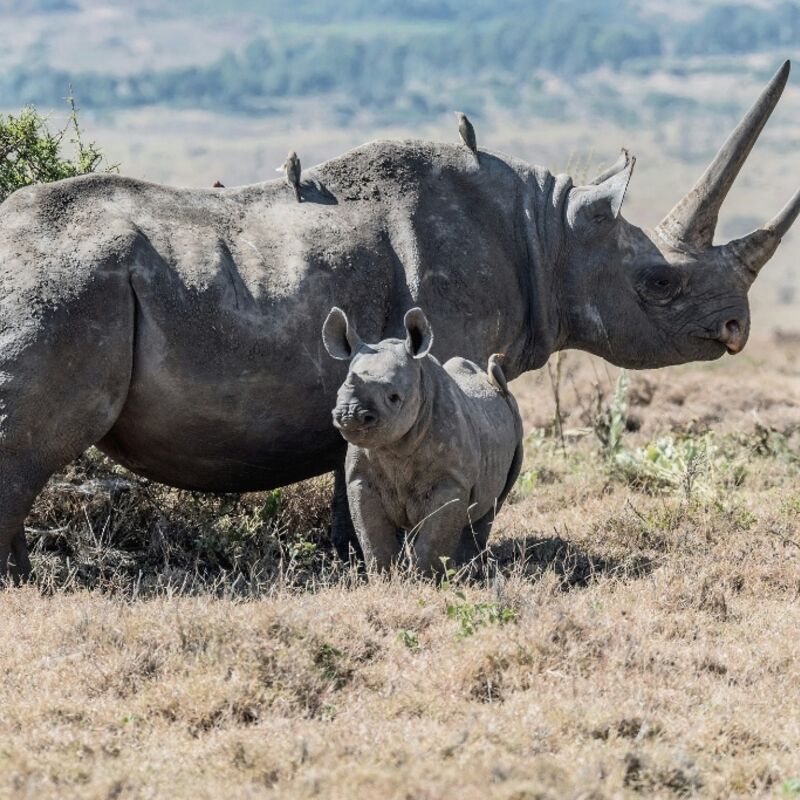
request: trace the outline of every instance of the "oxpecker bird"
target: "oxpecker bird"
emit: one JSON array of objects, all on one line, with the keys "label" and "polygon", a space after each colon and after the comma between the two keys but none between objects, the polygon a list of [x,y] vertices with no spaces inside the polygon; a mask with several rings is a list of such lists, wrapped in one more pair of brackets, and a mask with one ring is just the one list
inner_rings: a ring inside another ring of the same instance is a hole
[{"label": "oxpecker bird", "polygon": [[276,171],[280,172],[285,171],[287,181],[294,189],[297,202],[301,202],[300,184],[301,176],[301,163],[295,151],[289,151],[286,161]]},{"label": "oxpecker bird", "polygon": [[508,392],[507,381],[504,370],[502,365],[505,360],[505,354],[501,353],[495,353],[490,356],[487,367],[487,377],[492,385],[505,396],[508,396]]},{"label": "oxpecker bird", "polygon": [[213,184],[212,188],[225,188],[224,184],[222,184],[219,180],[215,180]]},{"label": "oxpecker bird", "polygon": [[477,157],[477,147],[475,129],[467,117],[463,112],[454,112],[459,122],[458,127],[461,140]]}]

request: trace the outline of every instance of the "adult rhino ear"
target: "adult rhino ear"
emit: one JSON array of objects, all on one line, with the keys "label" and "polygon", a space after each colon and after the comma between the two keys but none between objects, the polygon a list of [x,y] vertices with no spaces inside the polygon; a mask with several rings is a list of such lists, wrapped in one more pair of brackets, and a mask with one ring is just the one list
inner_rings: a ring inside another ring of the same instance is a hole
[{"label": "adult rhino ear", "polygon": [[610,231],[620,212],[636,159],[623,150],[623,156],[627,162],[623,168],[597,183],[573,188],[570,192],[567,202],[566,217],[567,224],[571,231],[581,239],[587,240],[604,235]]},{"label": "adult rhino ear", "polygon": [[329,313],[323,325],[322,332],[323,342],[327,351],[336,360],[351,360],[362,343],[355,329],[350,323],[344,311],[337,307],[333,307]]},{"label": "adult rhino ear", "polygon": [[407,335],[405,342],[406,351],[414,358],[419,360],[428,354],[433,344],[433,332],[429,322],[423,311],[416,306],[405,313],[404,322]]}]

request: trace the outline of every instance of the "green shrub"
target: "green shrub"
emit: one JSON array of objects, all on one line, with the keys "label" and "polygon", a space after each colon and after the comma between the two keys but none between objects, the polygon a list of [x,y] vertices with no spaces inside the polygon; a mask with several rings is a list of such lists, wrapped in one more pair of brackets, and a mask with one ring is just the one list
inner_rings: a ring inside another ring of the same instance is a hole
[{"label": "green shrub", "polygon": [[[53,131],[49,128],[48,119],[31,106],[23,108],[18,115],[0,115],[0,202],[19,188],[33,184],[46,183],[97,171],[103,164],[105,157],[94,142],[84,143],[73,96],[66,98],[70,108],[70,113],[64,127]],[[74,152],[71,157],[63,155],[65,139],[72,145]],[[116,171],[117,165],[105,166],[105,171]]]},{"label": "green shrub", "polygon": [[711,500],[721,487],[740,484],[744,476],[742,464],[733,460],[714,442],[711,433],[700,437],[678,439],[671,436],[666,436],[635,450],[621,449],[614,457],[613,466],[626,481],[646,491],[657,492],[661,490],[682,490],[687,500],[695,496],[703,500]]}]

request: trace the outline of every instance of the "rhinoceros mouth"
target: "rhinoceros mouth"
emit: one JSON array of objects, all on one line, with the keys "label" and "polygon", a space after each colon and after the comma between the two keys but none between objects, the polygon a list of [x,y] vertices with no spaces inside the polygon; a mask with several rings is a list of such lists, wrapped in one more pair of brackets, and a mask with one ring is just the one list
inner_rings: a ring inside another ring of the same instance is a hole
[{"label": "rhinoceros mouth", "polygon": [[368,448],[376,443],[376,438],[380,439],[377,425],[372,425],[367,427],[362,427],[344,428],[340,426],[336,426],[344,440],[352,445],[361,447]]},{"label": "rhinoceros mouth", "polygon": [[349,441],[362,440],[367,437],[378,427],[379,419],[376,414],[366,411],[362,408],[354,411],[349,410],[335,409],[332,414],[334,427],[338,430],[345,439]]},{"label": "rhinoceros mouth", "polygon": [[355,421],[351,422],[336,420],[334,420],[334,426],[343,433],[350,433],[354,434],[365,433],[372,431],[377,427],[377,421],[368,423],[363,423]]}]

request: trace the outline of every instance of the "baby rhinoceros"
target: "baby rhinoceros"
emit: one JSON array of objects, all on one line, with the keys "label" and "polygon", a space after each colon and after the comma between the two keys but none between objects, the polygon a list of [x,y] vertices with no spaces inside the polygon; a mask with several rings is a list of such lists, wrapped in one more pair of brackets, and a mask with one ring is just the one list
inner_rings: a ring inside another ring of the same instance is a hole
[{"label": "baby rhinoceros", "polygon": [[404,315],[406,339],[388,338],[376,344],[363,343],[344,312],[334,306],[323,325],[323,342],[332,358],[351,361],[347,377],[339,389],[332,422],[349,444],[346,461],[347,490],[352,519],[368,565],[384,570],[400,557],[406,544],[414,564],[425,573],[440,572],[447,558],[463,564],[485,548],[493,519],[519,474],[522,458],[522,425],[515,399],[492,384],[485,369],[463,358],[452,358],[443,365],[429,353],[434,336],[423,310],[414,307]]}]

